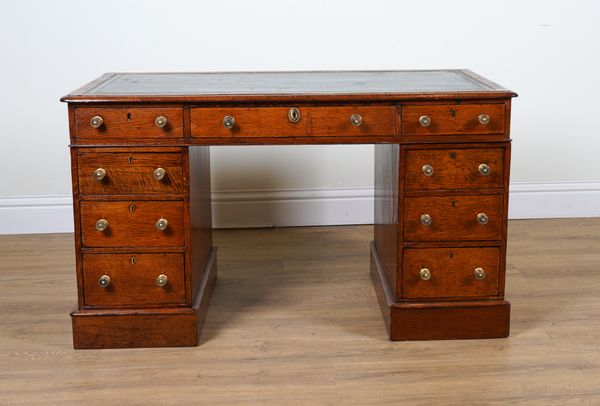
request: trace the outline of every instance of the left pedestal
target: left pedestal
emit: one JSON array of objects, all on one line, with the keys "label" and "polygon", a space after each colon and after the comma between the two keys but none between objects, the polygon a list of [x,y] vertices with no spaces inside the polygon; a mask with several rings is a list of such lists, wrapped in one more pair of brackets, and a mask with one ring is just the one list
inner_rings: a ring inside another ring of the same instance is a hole
[{"label": "left pedestal", "polygon": [[216,278],[216,250],[212,245],[210,197],[210,167],[208,147],[137,147],[75,147],[71,148],[78,294],[78,304],[71,314],[73,329],[73,344],[76,349],[140,347],[197,346]]}]

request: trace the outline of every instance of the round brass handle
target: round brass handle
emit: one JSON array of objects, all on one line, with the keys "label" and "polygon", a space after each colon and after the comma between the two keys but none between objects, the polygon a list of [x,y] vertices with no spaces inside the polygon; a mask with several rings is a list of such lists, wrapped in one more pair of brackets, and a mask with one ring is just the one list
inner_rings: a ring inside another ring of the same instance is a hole
[{"label": "round brass handle", "polygon": [[431,123],[431,118],[428,116],[424,115],[419,117],[419,124],[423,127],[429,127]]},{"label": "round brass handle", "polygon": [[158,220],[155,225],[157,230],[162,231],[166,230],[168,226],[168,221],[165,219],[162,218]]},{"label": "round brass handle", "polygon": [[484,213],[481,213],[477,214],[477,222],[480,224],[484,225],[488,223],[488,216]]},{"label": "round brass handle", "polygon": [[101,232],[106,230],[108,227],[108,221],[105,219],[100,219],[96,222],[95,226],[96,230]]},{"label": "round brass handle", "polygon": [[291,123],[296,123],[300,121],[301,117],[300,110],[296,107],[291,107],[288,112],[288,118]]},{"label": "round brass handle", "polygon": [[99,287],[106,288],[110,285],[111,280],[110,276],[106,275],[102,275],[98,280]]},{"label": "round brass handle", "polygon": [[491,171],[490,167],[486,164],[480,164],[478,168],[479,171],[482,175],[487,176],[489,175]]},{"label": "round brass handle", "polygon": [[162,287],[166,286],[168,279],[167,275],[163,274],[161,274],[156,278],[156,282],[157,286]]},{"label": "round brass handle", "polygon": [[159,128],[164,128],[167,124],[167,118],[163,116],[159,116],[155,118],[155,125]]},{"label": "round brass handle", "polygon": [[234,117],[230,116],[225,116],[223,119],[223,126],[228,129],[232,129],[233,128],[235,124],[235,120]]},{"label": "round brass handle", "polygon": [[429,269],[427,268],[422,268],[420,271],[420,277],[421,279],[426,281],[430,279],[431,279],[431,273]]},{"label": "round brass handle", "polygon": [[363,119],[361,115],[357,114],[353,114],[350,118],[350,121],[352,125],[357,127],[361,125],[363,121]]},{"label": "round brass handle", "polygon": [[100,116],[93,116],[90,120],[90,124],[92,127],[97,129],[103,125],[103,118]]},{"label": "round brass handle", "polygon": [[480,267],[478,267],[474,269],[474,275],[475,279],[480,280],[484,280],[486,276],[484,269]]},{"label": "round brass handle", "polygon": [[166,175],[166,170],[162,168],[158,167],[160,168],[155,169],[153,173],[156,180],[160,180],[159,181],[164,179]]},{"label": "round brass handle", "polygon": [[420,220],[423,226],[430,226],[432,223],[432,219],[430,215],[428,214],[423,214],[422,216],[421,214]]},{"label": "round brass handle", "polygon": [[490,116],[487,114],[480,114],[478,117],[478,119],[479,123],[483,125],[487,125],[490,121]]},{"label": "round brass handle", "polygon": [[105,178],[106,174],[107,174],[105,169],[103,168],[99,168],[94,171],[93,176],[96,181],[101,181]]},{"label": "round brass handle", "polygon": [[432,176],[434,172],[434,170],[432,166],[430,165],[424,165],[422,168],[422,173],[426,176]]}]

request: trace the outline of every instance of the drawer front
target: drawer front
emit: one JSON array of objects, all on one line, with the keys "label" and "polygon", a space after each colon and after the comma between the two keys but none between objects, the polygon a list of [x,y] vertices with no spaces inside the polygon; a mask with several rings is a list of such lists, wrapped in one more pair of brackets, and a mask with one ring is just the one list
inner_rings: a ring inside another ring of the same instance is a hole
[{"label": "drawer front", "polygon": [[[396,110],[394,106],[345,106],[341,107],[298,107],[297,121],[293,123],[290,117],[290,107],[212,108],[191,108],[191,133],[193,137],[301,137],[314,136],[318,137],[357,136],[380,136],[393,135],[395,131],[395,114]],[[233,118],[232,127],[227,129],[224,123],[225,117]]]},{"label": "drawer front", "polygon": [[104,307],[121,306],[181,304],[185,304],[185,286],[183,254],[177,253],[161,254],[83,254],[84,293],[85,304],[89,306],[100,306]]},{"label": "drawer front", "polygon": [[[124,138],[183,138],[183,109],[176,107],[155,107],[131,108],[121,107],[117,108],[93,107],[75,108],[75,130],[77,138],[111,138],[115,137]],[[95,128],[91,119],[101,117],[101,124]]]},{"label": "drawer front", "polygon": [[402,282],[403,283],[402,296],[409,299],[425,298],[477,298],[493,296],[497,296],[499,292],[499,282],[500,252],[499,248],[492,247],[488,248],[444,248],[406,249],[404,252]]},{"label": "drawer front", "polygon": [[480,149],[448,149],[406,150],[406,169],[405,186],[406,190],[432,190],[455,189],[490,188],[502,188],[504,177],[504,148],[484,148]]},{"label": "drawer front", "polygon": [[133,194],[184,193],[184,179],[183,158],[181,153],[98,153],[84,152],[78,154],[78,171],[80,194]]},{"label": "drawer front", "polygon": [[445,105],[408,105],[402,107],[402,135],[419,135],[468,134],[503,134],[505,126],[505,104],[447,104]]},{"label": "drawer front", "polygon": [[[137,201],[97,202],[85,201],[80,203],[82,242],[84,247],[128,247],[132,246],[149,247],[182,246],[184,242],[184,212],[183,201]],[[163,231],[157,226],[163,226],[164,222],[158,224],[160,219],[167,220],[166,227]]]},{"label": "drawer front", "polygon": [[414,197],[404,199],[404,240],[409,241],[462,241],[485,240],[500,240],[502,235],[503,211],[503,195],[479,195],[475,196]]}]

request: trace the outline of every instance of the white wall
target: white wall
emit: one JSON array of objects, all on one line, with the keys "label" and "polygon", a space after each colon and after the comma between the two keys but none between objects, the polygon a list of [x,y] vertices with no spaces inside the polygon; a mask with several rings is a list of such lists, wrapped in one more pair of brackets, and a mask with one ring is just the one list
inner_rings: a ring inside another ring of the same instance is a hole
[{"label": "white wall", "polygon": [[[57,102],[60,96],[107,71],[169,71],[468,68],[520,93],[514,102],[512,135],[514,140],[512,178],[515,183],[511,217],[600,215],[600,126],[596,125],[600,82],[600,3],[593,1],[489,1],[473,0],[367,1],[260,1],[104,0],[100,2],[58,0],[44,1],[21,0],[3,3],[0,28],[1,60],[0,133],[3,151],[0,161],[0,233],[68,230],[70,225],[42,224],[53,207],[68,217],[70,182],[66,105]],[[373,180],[372,146],[300,147],[214,147],[212,154],[213,186],[226,213],[243,208],[239,203],[250,190],[267,190],[281,201],[318,195],[318,200],[338,199],[340,193],[359,202],[345,222],[368,220],[367,200]],[[321,223],[344,222],[333,217],[315,221]],[[316,223],[300,216],[297,223]],[[265,222],[279,223],[267,215]]]}]

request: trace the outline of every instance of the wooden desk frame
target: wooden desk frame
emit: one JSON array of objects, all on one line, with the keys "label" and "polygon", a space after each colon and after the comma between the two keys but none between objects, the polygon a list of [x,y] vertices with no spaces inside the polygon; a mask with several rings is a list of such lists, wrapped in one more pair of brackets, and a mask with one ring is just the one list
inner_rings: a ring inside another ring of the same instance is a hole
[{"label": "wooden desk frame", "polygon": [[[371,276],[391,340],[493,338],[509,336],[510,304],[504,300],[504,290],[510,156],[510,101],[516,94],[467,70],[449,71],[172,74],[107,74],[60,99],[68,103],[70,129],[78,295],[78,303],[72,313],[74,348],[105,348],[197,345],[217,275],[216,249],[212,243],[209,145],[375,144],[375,233],[371,248]],[[156,218],[169,215],[168,225],[161,231]],[[231,129],[225,128],[225,116],[237,117]],[[166,166],[166,177],[160,178],[159,165]],[[293,83],[292,90],[282,90],[285,83]],[[194,88],[200,81],[210,89]],[[91,118],[102,121],[96,129]],[[224,91],[211,89],[221,83]],[[411,89],[421,83],[424,90]]]}]

